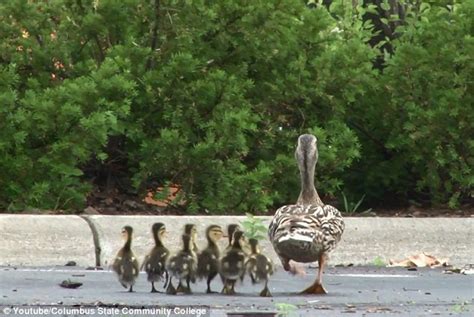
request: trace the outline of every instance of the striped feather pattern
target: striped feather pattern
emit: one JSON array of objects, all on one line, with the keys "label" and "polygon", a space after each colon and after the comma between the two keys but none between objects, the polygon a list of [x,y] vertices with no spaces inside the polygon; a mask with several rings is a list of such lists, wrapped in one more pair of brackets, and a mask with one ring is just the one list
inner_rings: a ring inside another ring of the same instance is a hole
[{"label": "striped feather pattern", "polygon": [[344,223],[340,212],[332,206],[328,205],[301,205],[287,205],[282,207],[277,210],[269,226],[269,238],[272,243],[275,250],[280,257],[290,259],[299,262],[315,262],[323,252],[326,253],[334,249],[341,237],[344,230]]}]

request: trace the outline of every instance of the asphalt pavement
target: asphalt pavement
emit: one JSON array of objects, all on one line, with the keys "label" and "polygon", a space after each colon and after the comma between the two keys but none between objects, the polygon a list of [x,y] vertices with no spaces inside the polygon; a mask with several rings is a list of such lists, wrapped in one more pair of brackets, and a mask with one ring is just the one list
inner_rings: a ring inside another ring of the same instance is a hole
[{"label": "asphalt pavement", "polygon": [[[79,267],[54,267],[0,267],[0,316],[6,315],[53,316],[198,316],[198,313],[206,313],[201,316],[232,316],[228,313],[248,313],[279,312],[286,316],[344,316],[348,313],[352,316],[446,316],[454,315],[473,316],[474,285],[474,275],[444,274],[442,269],[419,268],[415,271],[399,268],[369,267],[330,267],[326,270],[324,280],[328,295],[304,296],[297,294],[312,282],[315,276],[315,269],[308,268],[306,276],[292,276],[279,269],[271,279],[270,287],[273,297],[265,298],[257,296],[263,285],[252,285],[248,279],[236,287],[237,295],[205,294],[206,285],[203,281],[192,285],[193,295],[168,295],[160,293],[150,293],[150,286],[144,274],[140,274],[133,293],[128,293],[118,282],[114,273],[106,269],[94,271]],[[74,289],[63,288],[58,285],[63,281],[68,280],[84,283],[81,287]],[[220,290],[222,286],[220,279],[216,278],[211,286],[215,290]]]}]

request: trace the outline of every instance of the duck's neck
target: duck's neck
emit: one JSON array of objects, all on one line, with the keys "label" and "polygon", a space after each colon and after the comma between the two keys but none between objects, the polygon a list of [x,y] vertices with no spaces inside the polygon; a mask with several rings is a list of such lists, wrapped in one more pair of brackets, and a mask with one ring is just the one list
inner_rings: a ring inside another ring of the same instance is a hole
[{"label": "duck's neck", "polygon": [[251,244],[251,252],[252,254],[256,254],[260,253],[258,251],[257,245],[255,244]]},{"label": "duck's neck", "polygon": [[217,245],[215,241],[209,237],[207,237],[208,245],[209,248],[217,248]]},{"label": "duck's neck", "polygon": [[234,242],[232,246],[233,248],[242,249],[242,247],[239,240],[238,240],[234,241]]},{"label": "duck's neck", "polygon": [[164,246],[163,245],[163,244],[159,236],[158,232],[155,232],[153,235],[155,243],[155,246],[160,247]]},{"label": "duck's neck", "polygon": [[191,247],[192,243],[191,241],[186,241],[183,245],[183,251],[187,252],[191,251]]},{"label": "duck's neck", "polygon": [[131,250],[131,241],[132,243],[131,239],[132,240],[130,236],[129,236],[126,241],[124,245],[123,249],[128,251]]},{"label": "duck's neck", "polygon": [[299,197],[296,204],[308,205],[308,204],[312,205],[316,205],[323,206],[324,205],[321,200],[316,190],[314,183],[315,165],[311,166],[307,166],[307,163],[306,166],[300,167],[301,189]]}]

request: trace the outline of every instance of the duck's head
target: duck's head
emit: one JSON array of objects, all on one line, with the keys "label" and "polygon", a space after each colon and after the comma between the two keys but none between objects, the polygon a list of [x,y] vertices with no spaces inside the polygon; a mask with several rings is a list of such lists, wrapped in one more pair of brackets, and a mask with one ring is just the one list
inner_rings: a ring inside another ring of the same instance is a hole
[{"label": "duck's head", "polygon": [[219,241],[223,236],[223,231],[221,227],[217,225],[211,225],[207,228],[206,232],[206,236],[208,240],[215,242]]},{"label": "duck's head", "polygon": [[154,223],[152,227],[152,230],[153,236],[160,238],[160,240],[165,236],[166,232],[166,228],[164,224],[162,223]]},{"label": "duck's head", "polygon": [[132,227],[127,225],[122,228],[121,232],[123,239],[127,241],[131,239],[132,237],[133,232],[133,228]]},{"label": "duck's head", "polygon": [[197,237],[197,229],[196,225],[192,224],[186,224],[184,228],[184,233],[190,236],[192,240],[194,240],[195,241]]},{"label": "duck's head", "polygon": [[191,248],[192,237],[188,234],[183,234],[182,237],[183,246],[183,250],[190,250]]},{"label": "duck's head", "polygon": [[230,244],[231,246],[234,233],[238,228],[239,230],[239,225],[237,224],[229,224],[227,228],[227,236],[229,240],[229,246]]},{"label": "duck's head", "polygon": [[240,230],[237,229],[234,233],[233,235],[232,242],[233,246],[242,247],[244,244],[245,246],[245,239],[244,232]]},{"label": "duck's head", "polygon": [[317,139],[314,135],[308,134],[299,135],[297,147],[295,153],[295,157],[298,163],[299,167],[305,170],[309,170],[307,169],[315,165],[318,159]]},{"label": "duck's head", "polygon": [[248,240],[248,242],[253,253],[257,253],[259,252],[259,248],[258,247],[259,243],[257,239],[252,238]]}]

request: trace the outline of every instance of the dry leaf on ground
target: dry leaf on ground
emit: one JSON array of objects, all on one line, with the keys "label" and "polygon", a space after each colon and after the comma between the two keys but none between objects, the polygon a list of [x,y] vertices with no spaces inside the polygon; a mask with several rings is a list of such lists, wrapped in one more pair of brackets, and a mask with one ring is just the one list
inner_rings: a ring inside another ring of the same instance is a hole
[{"label": "dry leaf on ground", "polygon": [[423,252],[423,253],[411,256],[405,259],[401,260],[389,260],[389,267],[439,267],[448,265],[448,259],[439,259],[434,256],[427,254]]}]

